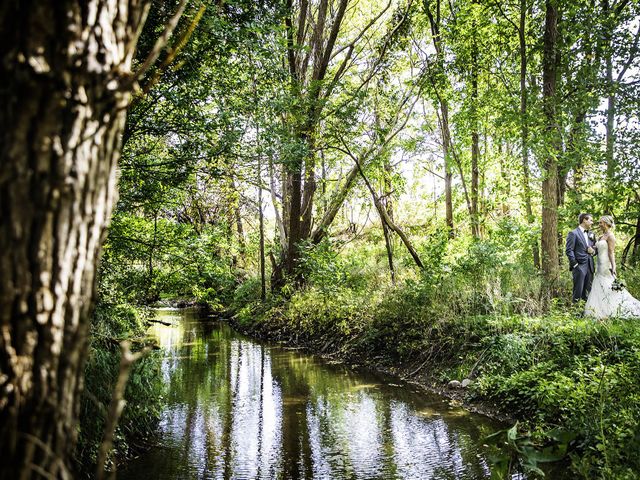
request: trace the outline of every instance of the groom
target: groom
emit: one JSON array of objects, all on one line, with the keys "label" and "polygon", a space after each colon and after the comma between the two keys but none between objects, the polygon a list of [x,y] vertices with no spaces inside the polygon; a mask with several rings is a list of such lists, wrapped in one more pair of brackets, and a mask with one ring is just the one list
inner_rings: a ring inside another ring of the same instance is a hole
[{"label": "groom", "polygon": [[577,302],[581,299],[586,301],[590,291],[594,272],[594,263],[593,256],[595,253],[594,247],[595,243],[595,236],[589,231],[593,223],[591,214],[581,213],[578,218],[579,226],[575,229],[569,232],[566,241],[566,254],[569,260],[569,267],[573,274],[573,302]]}]

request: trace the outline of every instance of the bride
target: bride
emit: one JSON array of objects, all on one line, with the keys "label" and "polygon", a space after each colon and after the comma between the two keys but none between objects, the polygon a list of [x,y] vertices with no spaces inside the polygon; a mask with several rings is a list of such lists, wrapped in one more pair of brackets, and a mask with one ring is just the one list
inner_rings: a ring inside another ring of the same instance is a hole
[{"label": "bride", "polygon": [[597,265],[592,287],[585,306],[585,315],[601,319],[612,317],[627,318],[640,318],[640,300],[635,299],[624,287],[618,286],[616,279],[615,246],[615,238],[612,231],[614,226],[613,217],[606,215],[599,220],[599,225],[603,233],[596,243],[597,257]]}]

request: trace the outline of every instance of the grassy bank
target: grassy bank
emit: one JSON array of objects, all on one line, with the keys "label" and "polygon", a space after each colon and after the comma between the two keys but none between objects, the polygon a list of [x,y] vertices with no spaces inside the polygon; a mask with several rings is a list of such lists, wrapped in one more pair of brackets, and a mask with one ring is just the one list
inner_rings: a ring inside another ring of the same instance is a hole
[{"label": "grassy bank", "polygon": [[[292,294],[288,299],[274,297],[263,303],[256,301],[257,285],[251,281],[237,290],[234,320],[244,331],[308,348],[315,352],[337,356],[351,362],[366,363],[394,371],[430,387],[453,395],[471,404],[487,406],[494,412],[519,421],[519,431],[529,433],[534,442],[549,441],[560,436],[570,443],[571,468],[582,478],[633,479],[640,475],[640,388],[637,378],[640,367],[640,322],[617,320],[602,322],[581,318],[569,306],[558,305],[546,316],[537,315],[535,303],[506,298],[501,288],[479,290],[456,284],[456,274],[434,283],[431,278],[408,279],[397,285],[368,290],[337,283],[330,289],[314,286]],[[448,382],[470,378],[474,382],[466,389],[449,389]],[[539,449],[528,456],[543,455]]]},{"label": "grassy bank", "polygon": [[[113,304],[99,303],[92,321],[88,360],[85,369],[85,386],[81,401],[79,437],[76,452],[76,464],[79,474],[84,478],[92,478],[95,471],[98,450],[104,434],[106,413],[112,398],[115,383],[119,372],[120,356],[119,342],[123,340],[131,340],[133,351],[142,348],[143,337],[147,327],[145,310],[126,304]],[[126,404],[116,430],[113,454],[111,461],[125,459],[147,448],[157,426],[164,389],[160,374],[160,355],[158,351],[152,351],[132,365],[125,395]]]}]

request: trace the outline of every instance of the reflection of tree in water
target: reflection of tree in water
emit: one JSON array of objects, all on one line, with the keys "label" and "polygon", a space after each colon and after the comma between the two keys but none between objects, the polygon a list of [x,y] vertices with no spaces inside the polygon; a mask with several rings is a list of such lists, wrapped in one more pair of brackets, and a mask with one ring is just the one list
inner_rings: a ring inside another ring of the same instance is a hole
[{"label": "reflection of tree in water", "polygon": [[[291,368],[274,368],[273,373],[273,380],[281,385],[284,394],[282,400],[282,445],[284,478],[312,478],[312,466],[306,406],[310,393],[309,383],[305,382],[300,368],[295,368],[295,362]],[[280,366],[278,361],[275,366]]]},{"label": "reflection of tree in water", "polygon": [[[473,435],[466,428],[466,424],[451,422],[441,416],[429,420],[417,416],[415,411],[409,408],[407,404],[399,402],[391,402],[391,432],[395,458],[401,478],[416,475],[420,478],[440,478],[444,479],[455,478],[482,478],[490,476],[485,462],[478,454],[477,443],[468,451],[469,444],[464,439],[471,439]],[[476,442],[482,438],[478,437]]]},{"label": "reflection of tree in water", "polygon": [[407,478],[484,478],[488,472],[484,460],[478,456],[477,444],[484,435],[479,431],[486,422],[478,417],[448,415],[440,400],[429,400],[404,388],[385,384],[380,378],[362,373],[357,374],[340,365],[320,364],[314,357],[297,352],[257,344],[235,334],[225,325],[213,322],[200,323],[188,317],[171,331],[172,345],[166,353],[165,372],[170,391],[164,425],[164,437],[172,440],[173,446],[154,458],[155,464],[140,467],[140,473],[160,472],[158,478]]}]

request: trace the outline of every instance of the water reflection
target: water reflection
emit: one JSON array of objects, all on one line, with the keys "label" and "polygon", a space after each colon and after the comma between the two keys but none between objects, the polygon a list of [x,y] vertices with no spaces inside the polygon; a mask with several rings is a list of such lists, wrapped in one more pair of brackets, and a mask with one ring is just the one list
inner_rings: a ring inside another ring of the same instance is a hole
[{"label": "water reflection", "polygon": [[193,311],[159,311],[162,320],[171,322],[173,326],[153,325],[151,332],[167,353],[161,369],[168,388],[167,406],[161,422],[162,446],[131,462],[117,477],[124,479],[376,479],[480,479],[491,476],[488,464],[477,444],[493,426],[486,419],[450,409],[442,400],[387,385],[381,378],[350,371],[341,366],[324,364],[311,356],[273,346],[262,345],[238,335],[222,323],[204,323],[196,320]]}]

